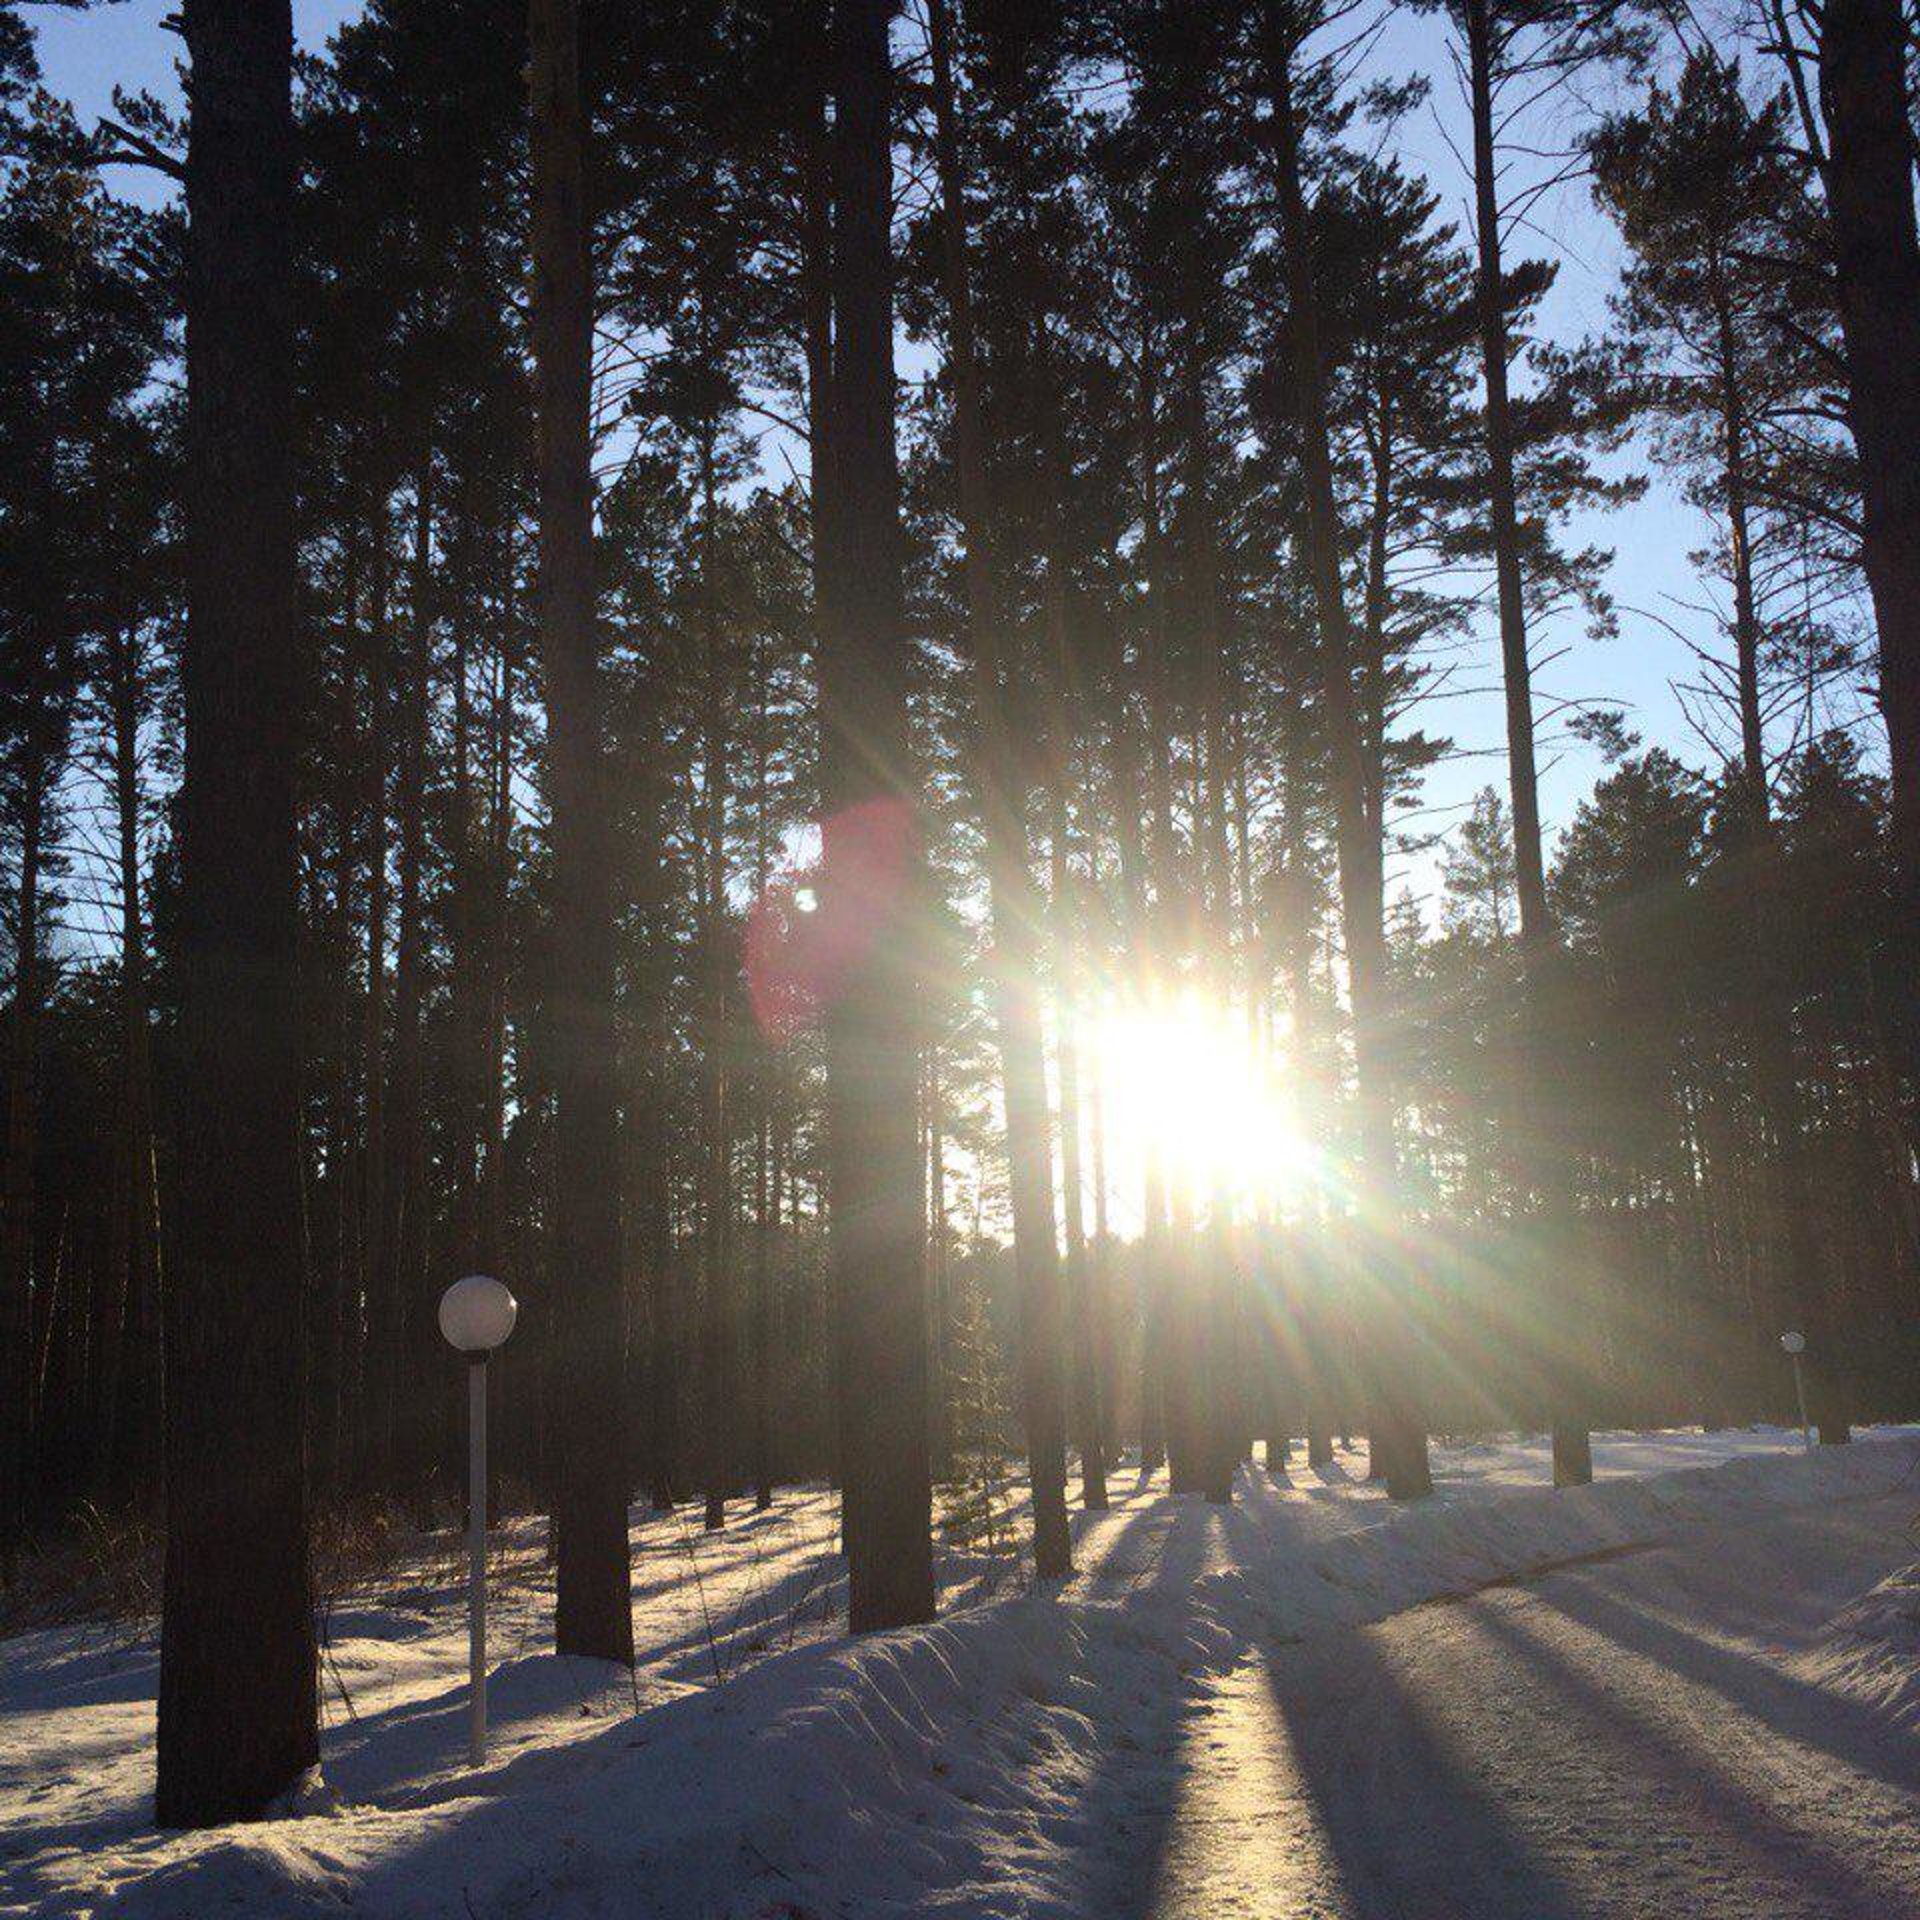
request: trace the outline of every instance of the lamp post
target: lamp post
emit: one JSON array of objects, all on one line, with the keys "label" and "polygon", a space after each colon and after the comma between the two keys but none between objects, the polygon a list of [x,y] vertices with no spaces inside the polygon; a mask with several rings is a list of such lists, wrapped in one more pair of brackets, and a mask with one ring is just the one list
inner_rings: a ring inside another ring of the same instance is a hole
[{"label": "lamp post", "polygon": [[1806,1347],[1805,1335],[1796,1330],[1789,1330],[1781,1334],[1779,1344],[1791,1359],[1796,1387],[1804,1450],[1811,1454],[1813,1447],[1805,1391],[1801,1357]]},{"label": "lamp post", "polygon": [[484,1761],[486,1720],[485,1597],[486,1543],[486,1385],[488,1356],[513,1332],[518,1306],[511,1292],[499,1281],[486,1275],[471,1275],[454,1282],[442,1295],[437,1318],[445,1339],[469,1361],[469,1489],[470,1763],[477,1767]]}]

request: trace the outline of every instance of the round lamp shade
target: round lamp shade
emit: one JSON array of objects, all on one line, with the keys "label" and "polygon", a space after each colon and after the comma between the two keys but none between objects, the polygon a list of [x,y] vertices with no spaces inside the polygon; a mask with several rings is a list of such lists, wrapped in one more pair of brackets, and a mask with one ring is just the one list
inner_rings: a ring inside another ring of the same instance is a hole
[{"label": "round lamp shade", "polygon": [[1798,1355],[1804,1351],[1806,1344],[1804,1335],[1797,1331],[1787,1331],[1780,1336],[1780,1346],[1788,1355]]},{"label": "round lamp shade", "polygon": [[460,1279],[447,1288],[439,1303],[438,1322],[443,1335],[455,1349],[467,1353],[486,1353],[501,1345],[513,1331],[517,1315],[517,1302],[505,1285],[490,1276],[474,1274]]}]

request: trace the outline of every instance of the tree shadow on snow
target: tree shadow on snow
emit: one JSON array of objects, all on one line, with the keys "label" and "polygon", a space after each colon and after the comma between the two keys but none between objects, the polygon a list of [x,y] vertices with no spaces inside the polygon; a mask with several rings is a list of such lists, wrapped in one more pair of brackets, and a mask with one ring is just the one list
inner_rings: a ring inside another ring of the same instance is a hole
[{"label": "tree shadow on snow", "polygon": [[1526,1623],[1520,1606],[1485,1601],[1469,1608],[1471,1624],[1563,1698],[1584,1729],[1598,1728],[1617,1757],[1618,1768],[1637,1783],[1663,1827],[1703,1830],[1752,1863],[1752,1868],[1812,1897],[1806,1911],[1827,1920],[1891,1920],[1887,1891],[1809,1835],[1783,1824],[1772,1805],[1718,1764],[1704,1741],[1684,1736],[1576,1666]]},{"label": "tree shadow on snow", "polygon": [[[1286,1777],[1272,1781],[1275,1799],[1300,1802],[1339,1882],[1342,1902],[1327,1910],[1349,1920],[1596,1920],[1595,1911],[1536,1849],[1408,1686],[1373,1629],[1361,1629],[1283,1652],[1266,1663],[1265,1680],[1287,1734]],[[1382,1792],[1382,1755],[1393,1753],[1392,1788]]]},{"label": "tree shadow on snow", "polygon": [[1687,1679],[1711,1688],[1740,1710],[1786,1738],[1817,1749],[1898,1789],[1920,1792],[1920,1748],[1909,1733],[1872,1709],[1801,1679],[1778,1666],[1700,1637],[1601,1591],[1577,1576],[1563,1575],[1532,1589],[1533,1597],[1586,1629]]}]

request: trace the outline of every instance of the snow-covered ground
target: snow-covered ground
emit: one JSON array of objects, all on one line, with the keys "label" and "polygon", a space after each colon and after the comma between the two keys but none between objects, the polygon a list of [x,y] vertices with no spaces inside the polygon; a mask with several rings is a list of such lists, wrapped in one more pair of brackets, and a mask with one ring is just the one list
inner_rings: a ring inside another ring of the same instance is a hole
[{"label": "snow-covered ground", "polygon": [[1811,1677],[1838,1609],[1911,1545],[1912,1487],[1883,1494],[1774,1508],[1768,1515],[1686,1527],[1667,1541],[1252,1655],[1200,1700],[1140,1775],[1152,1784],[1132,1855],[1149,1897],[1131,1910],[1145,1920],[1680,1920],[1920,1920],[1920,1742],[1893,1718]]},{"label": "snow-covered ground", "polygon": [[[707,1537],[692,1512],[634,1515],[636,1674],[546,1655],[551,1590],[536,1522],[505,1528],[495,1558],[491,1760],[478,1774],[464,1767],[465,1615],[451,1541],[423,1545],[392,1590],[334,1596],[326,1615],[327,1801],[312,1795],[305,1816],[212,1836],[158,1836],[148,1826],[155,1657],[150,1639],[118,1628],[65,1628],[0,1642],[0,1913],[200,1915],[589,1915],[1106,1914],[1138,1908],[1131,1835],[1166,1782],[1141,1757],[1173,1750],[1185,1715],[1247,1657],[1571,1562],[1852,1501],[1920,1513],[1920,1430],[1898,1428],[1807,1460],[1781,1430],[1600,1436],[1595,1487],[1558,1493],[1547,1486],[1545,1442],[1508,1440],[1436,1448],[1437,1498],[1399,1510],[1359,1480],[1357,1459],[1280,1484],[1251,1470],[1231,1510],[1211,1510],[1123,1469],[1109,1514],[1075,1516],[1077,1577],[1060,1592],[1033,1592],[1017,1557],[986,1542],[941,1550],[942,1620],[933,1627],[847,1642],[829,1493],[803,1488]],[[1920,1545],[1895,1538],[1795,1658],[1803,1683],[1852,1711],[1920,1716],[1920,1571],[1864,1591]],[[1017,1488],[1005,1489],[997,1519],[1010,1546],[1024,1530]]]}]

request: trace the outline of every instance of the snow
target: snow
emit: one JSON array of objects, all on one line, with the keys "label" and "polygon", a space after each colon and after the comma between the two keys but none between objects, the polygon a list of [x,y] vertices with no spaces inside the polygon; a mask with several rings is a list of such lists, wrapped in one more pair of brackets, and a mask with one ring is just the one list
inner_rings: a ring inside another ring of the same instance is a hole
[{"label": "snow", "polygon": [[1821,1689],[1859,1701],[1905,1729],[1920,1728],[1920,1560],[1894,1571],[1828,1621],[1819,1646],[1803,1663],[1803,1671]]},{"label": "snow", "polygon": [[[1137,1902],[1135,1830],[1166,1783],[1145,1760],[1175,1747],[1181,1723],[1249,1654],[1307,1645],[1421,1605],[1723,1527],[1758,1527],[1780,1512],[1920,1494],[1920,1429],[1886,1429],[1806,1459],[1794,1432],[1754,1431],[1599,1435],[1594,1487],[1549,1489],[1544,1440],[1436,1446],[1436,1498],[1399,1510],[1360,1479],[1357,1459],[1280,1483],[1249,1469],[1234,1508],[1214,1511],[1123,1468],[1110,1514],[1075,1514],[1077,1577],[1059,1591],[1036,1591],[1011,1554],[941,1547],[942,1619],[933,1626],[848,1642],[830,1493],[802,1488],[706,1537],[687,1513],[634,1515],[636,1672],[547,1655],[552,1590],[538,1522],[503,1528],[493,1556],[491,1755],[479,1773],[464,1767],[465,1630],[456,1541],[437,1536],[383,1590],[336,1596],[326,1612],[324,1794],[308,1794],[300,1816],[207,1836],[158,1835],[149,1827],[155,1650],[147,1634],[102,1626],[44,1631],[0,1643],[0,1915],[249,1915],[540,1915],[1107,1914]],[[1920,1568],[1866,1593],[1826,1594],[1799,1661],[1808,1686],[1920,1718]],[[1006,1538],[1023,1532],[1017,1487],[1004,1489]]]},{"label": "snow", "polygon": [[1721,1920],[1920,1920],[1920,1744],[1890,1719],[1806,1680],[1796,1665],[1834,1611],[1910,1551],[1911,1483],[1875,1495],[1773,1506],[1765,1515],[1687,1526],[1662,1545],[1599,1558],[1345,1631],[1254,1652],[1199,1703],[1160,1769],[1168,1827],[1149,1839],[1152,1920],[1217,1920],[1228,1914],[1358,1920],[1636,1920],[1685,1915]]}]

